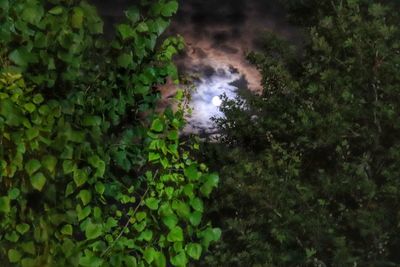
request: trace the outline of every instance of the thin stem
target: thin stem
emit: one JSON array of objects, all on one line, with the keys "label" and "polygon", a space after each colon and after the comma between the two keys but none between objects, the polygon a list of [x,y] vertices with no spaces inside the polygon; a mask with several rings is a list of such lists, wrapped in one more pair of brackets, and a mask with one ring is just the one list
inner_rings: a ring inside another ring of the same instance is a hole
[{"label": "thin stem", "polygon": [[140,201],[136,207],[134,211],[128,219],[126,223],[117,237],[109,247],[102,253],[100,257],[102,257],[106,255],[120,238],[121,238],[125,230],[129,225],[130,221],[136,213],[143,202],[143,200],[147,193],[148,193],[149,188],[148,186],[145,192],[142,196],[140,200]]}]

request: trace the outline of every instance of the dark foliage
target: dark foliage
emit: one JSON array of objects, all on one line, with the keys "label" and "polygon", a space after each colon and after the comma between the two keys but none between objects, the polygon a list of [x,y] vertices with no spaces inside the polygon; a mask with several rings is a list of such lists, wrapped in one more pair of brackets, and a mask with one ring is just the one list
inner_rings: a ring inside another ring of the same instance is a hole
[{"label": "dark foliage", "polygon": [[204,261],[206,266],[398,266],[400,245],[400,179],[400,118],[400,39],[399,18],[393,6],[365,1],[350,0],[329,2],[323,1],[314,7],[301,5],[302,15],[310,13],[308,43],[300,55],[293,47],[271,35],[265,37],[264,53],[251,53],[248,58],[262,71],[264,92],[260,96],[249,93],[234,101],[225,99],[222,109],[226,117],[216,120],[222,133],[218,143],[203,144],[205,155],[212,167],[220,170],[221,185],[208,215],[223,229],[222,241]]}]

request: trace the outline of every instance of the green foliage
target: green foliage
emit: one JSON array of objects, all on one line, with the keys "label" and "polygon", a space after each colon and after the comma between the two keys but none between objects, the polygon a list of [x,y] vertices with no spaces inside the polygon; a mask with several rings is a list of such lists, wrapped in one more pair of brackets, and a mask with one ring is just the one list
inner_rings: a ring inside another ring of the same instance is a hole
[{"label": "green foliage", "polygon": [[399,211],[400,201],[400,143],[398,137],[400,133],[398,112],[400,108],[400,32],[398,15],[390,5],[350,0],[309,11],[318,14],[318,21],[310,27],[306,46],[297,52],[284,41],[270,35],[266,37],[265,50],[261,53],[252,53],[249,57],[262,73],[264,90],[261,95],[243,94],[240,99],[224,102],[222,109],[226,117],[217,120],[221,132],[220,143],[211,143],[204,146],[210,167],[220,169],[221,185],[208,215],[223,230],[222,242],[215,246],[205,262],[204,266],[399,266],[400,260],[398,252],[400,248]]},{"label": "green foliage", "polygon": [[[209,191],[201,188],[213,189],[218,181],[218,176],[208,173],[206,168],[191,157],[189,144],[181,141],[178,134],[184,123],[182,108],[175,112],[169,109],[158,115],[154,111],[159,95],[154,88],[168,77],[178,81],[176,68],[171,59],[183,46],[182,37],[170,37],[159,43],[158,39],[169,23],[169,17],[177,11],[177,1],[148,1],[126,11],[126,21],[116,27],[117,36],[110,41],[102,38],[103,24],[94,7],[83,1],[2,0],[0,4],[0,247],[0,261],[3,266],[166,266],[187,266],[190,257],[197,260],[208,247],[210,238],[206,233],[218,231],[202,220],[202,199],[208,197]],[[190,179],[183,174],[189,166],[197,175],[196,179]],[[213,236],[212,241],[216,241],[218,236]]]}]

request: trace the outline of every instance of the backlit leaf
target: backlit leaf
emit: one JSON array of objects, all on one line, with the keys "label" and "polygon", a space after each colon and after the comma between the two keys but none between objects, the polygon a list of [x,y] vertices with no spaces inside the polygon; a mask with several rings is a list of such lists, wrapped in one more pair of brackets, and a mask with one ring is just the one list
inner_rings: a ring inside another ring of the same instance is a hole
[{"label": "backlit leaf", "polygon": [[73,14],[71,18],[71,23],[72,27],[79,29],[82,28],[83,21],[84,15],[83,10],[79,7],[75,7],[73,10]]},{"label": "backlit leaf", "polygon": [[154,248],[150,247],[149,247],[147,248],[146,248],[143,254],[143,256],[145,260],[148,264],[151,264],[154,260],[157,254]]},{"label": "backlit leaf", "polygon": [[32,185],[36,190],[41,191],[46,183],[46,178],[43,173],[39,172],[39,173],[34,174],[30,179]]},{"label": "backlit leaf", "polygon": [[86,226],[85,231],[85,235],[88,240],[96,239],[97,238],[102,235],[102,226],[99,224],[93,224],[93,223],[89,221],[89,222]]},{"label": "backlit leaf", "polygon": [[183,241],[183,231],[181,227],[177,226],[175,226],[169,233],[167,236],[167,240],[171,242],[176,242]]},{"label": "backlit leaf", "polygon": [[64,225],[61,229],[61,233],[65,235],[72,235],[73,231],[73,229],[72,225],[68,224],[66,225]]},{"label": "backlit leaf", "polygon": [[151,129],[152,130],[156,132],[162,132],[164,128],[164,125],[160,119],[156,119],[152,122]]},{"label": "backlit leaf", "polygon": [[81,200],[82,201],[84,206],[85,206],[89,203],[90,203],[92,196],[91,192],[88,190],[82,190],[79,192],[79,196]]},{"label": "backlit leaf", "polygon": [[176,1],[170,1],[165,4],[164,5],[161,11],[161,14],[164,16],[169,17],[176,13],[178,9],[178,2]]},{"label": "backlit leaf", "polygon": [[145,201],[146,206],[150,208],[152,210],[157,210],[158,208],[159,199],[158,201],[157,199],[150,197],[152,198],[147,198]]},{"label": "backlit leaf", "polygon": [[47,155],[43,157],[41,161],[44,168],[45,167],[49,172],[53,173],[55,172],[55,168],[57,163],[57,158],[51,155]]},{"label": "backlit leaf", "polygon": [[121,36],[122,38],[122,40],[127,40],[125,39],[131,38],[135,36],[135,32],[132,28],[132,27],[126,24],[121,24],[117,26],[117,30]]},{"label": "backlit leaf", "polygon": [[30,227],[28,224],[24,223],[20,224],[19,223],[16,227],[16,230],[22,235],[29,231]]},{"label": "backlit leaf", "polygon": [[86,171],[85,170],[77,169],[79,170],[75,170],[73,176],[74,181],[77,187],[79,187],[86,183],[87,179],[88,179],[88,175]]},{"label": "backlit leaf", "polygon": [[34,159],[30,160],[25,164],[25,169],[28,174],[30,176],[41,168],[41,164],[38,160]]},{"label": "backlit leaf", "polygon": [[22,255],[21,254],[21,253],[14,249],[10,249],[8,252],[8,258],[11,263],[16,263],[20,261]]},{"label": "backlit leaf", "polygon": [[198,226],[200,224],[202,216],[202,213],[198,211],[195,211],[189,215],[189,219],[190,223],[194,226]]},{"label": "backlit leaf", "polygon": [[188,255],[193,258],[197,260],[200,258],[202,251],[202,246],[200,244],[196,243],[191,243],[187,245],[187,249],[186,250]]},{"label": "backlit leaf", "polygon": [[129,8],[126,12],[125,10],[125,16],[129,19],[131,23],[135,23],[139,20],[140,16],[140,15],[139,11],[137,7],[133,7]]},{"label": "backlit leaf", "polygon": [[184,251],[181,252],[175,256],[171,258],[171,261],[172,265],[179,267],[183,267],[187,265],[188,261],[187,257]]},{"label": "backlit leaf", "polygon": [[3,197],[5,196],[1,197],[0,198],[0,212],[6,213],[10,212],[10,198],[8,197]]},{"label": "backlit leaf", "polygon": [[190,165],[191,166],[185,168],[184,173],[186,177],[190,180],[196,180],[198,179],[198,175],[197,166],[196,164],[194,164]]},{"label": "backlit leaf", "polygon": [[48,11],[50,14],[55,15],[59,15],[63,13],[64,8],[61,6],[57,6],[55,7],[54,7]]}]

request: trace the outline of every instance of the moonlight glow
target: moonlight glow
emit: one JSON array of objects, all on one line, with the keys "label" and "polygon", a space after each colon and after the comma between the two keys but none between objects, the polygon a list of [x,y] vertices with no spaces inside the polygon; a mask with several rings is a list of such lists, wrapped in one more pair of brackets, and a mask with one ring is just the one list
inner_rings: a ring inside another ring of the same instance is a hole
[{"label": "moonlight glow", "polygon": [[223,116],[223,114],[219,109],[222,103],[222,100],[219,96],[223,94],[229,99],[235,99],[237,87],[232,84],[235,81],[239,80],[241,77],[239,73],[235,71],[228,65],[216,63],[212,74],[207,76],[205,75],[195,82],[196,90],[193,92],[190,104],[192,111],[188,116],[187,121],[188,123],[183,132],[190,133],[196,133],[203,132],[212,133],[215,129],[215,123],[209,118],[213,117],[217,118]]},{"label": "moonlight glow", "polygon": [[219,96],[214,96],[212,99],[212,104],[217,107],[219,107],[222,103],[222,101]]}]

